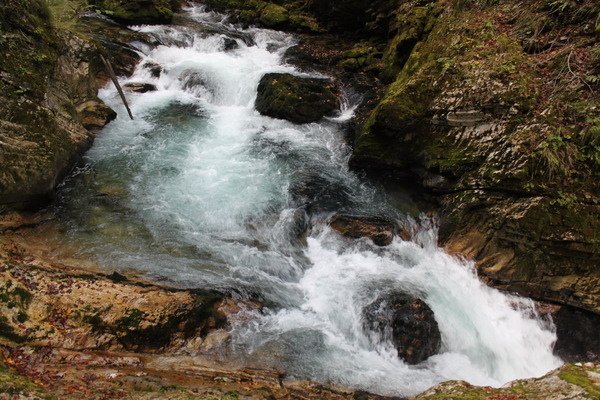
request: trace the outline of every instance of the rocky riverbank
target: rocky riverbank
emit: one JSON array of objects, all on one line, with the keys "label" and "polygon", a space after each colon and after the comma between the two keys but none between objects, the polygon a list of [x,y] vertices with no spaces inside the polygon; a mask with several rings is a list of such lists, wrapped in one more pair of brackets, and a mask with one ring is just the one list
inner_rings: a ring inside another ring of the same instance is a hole
[{"label": "rocky riverbank", "polygon": [[[228,325],[238,318],[247,318],[260,310],[260,303],[236,300],[217,291],[183,290],[156,285],[134,275],[100,272],[91,264],[71,259],[58,262],[48,255],[41,235],[30,229],[44,220],[4,219],[1,224],[3,236],[0,242],[0,375],[0,399],[188,399],[211,400],[262,399],[336,399],[371,400],[401,399],[375,395],[342,387],[289,379],[282,370],[242,368],[227,361],[221,356],[229,349]],[[600,393],[600,365],[592,363],[566,364],[541,378],[514,381],[501,388],[480,387],[457,381],[443,383],[411,399],[529,399],[597,399]],[[401,295],[398,318],[406,318],[405,300]],[[410,338],[414,346],[414,335],[398,333],[399,340]],[[376,306],[376,315],[368,318],[386,318]],[[413,329],[425,329],[422,320]]]}]

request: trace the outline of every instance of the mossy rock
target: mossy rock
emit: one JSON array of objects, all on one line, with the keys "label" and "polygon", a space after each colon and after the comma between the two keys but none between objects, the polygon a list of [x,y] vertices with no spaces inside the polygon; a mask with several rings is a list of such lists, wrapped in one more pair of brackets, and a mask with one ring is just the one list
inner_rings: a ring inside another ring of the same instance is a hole
[{"label": "mossy rock", "polygon": [[283,7],[276,4],[267,4],[262,10],[260,14],[260,22],[266,26],[272,28],[280,27],[286,24],[289,20],[289,14],[286,8]]},{"label": "mossy rock", "polygon": [[332,116],[339,107],[339,101],[336,95],[334,82],[327,79],[297,77],[290,74],[270,73],[263,77],[258,88],[258,96],[256,102],[256,108],[261,114],[276,118],[288,120],[299,124],[315,122],[326,116]]},{"label": "mossy rock", "polygon": [[97,6],[102,13],[121,21],[128,23],[150,24],[161,23],[169,23],[173,16],[175,10],[176,2],[169,0],[93,0],[92,3]]},{"label": "mossy rock", "polygon": [[318,33],[323,31],[316,19],[312,16],[305,13],[296,12],[290,14],[289,21],[290,27],[297,31],[314,33]]}]

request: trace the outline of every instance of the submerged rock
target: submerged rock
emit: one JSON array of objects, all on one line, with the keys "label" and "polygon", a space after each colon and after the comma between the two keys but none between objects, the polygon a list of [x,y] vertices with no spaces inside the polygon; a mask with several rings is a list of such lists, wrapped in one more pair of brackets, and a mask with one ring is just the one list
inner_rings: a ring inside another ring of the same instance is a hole
[{"label": "submerged rock", "polygon": [[163,67],[159,64],[154,62],[148,61],[144,63],[143,67],[149,71],[153,77],[158,78],[161,74],[163,70]]},{"label": "submerged rock", "polygon": [[406,294],[397,292],[392,292],[381,296],[364,309],[363,314],[366,328],[379,333],[385,338],[391,340],[398,352],[398,356],[410,364],[417,364],[437,353],[441,344],[441,336],[433,312],[426,303],[421,300]]},{"label": "submerged rock", "polygon": [[348,189],[344,184],[325,174],[320,174],[314,171],[299,171],[293,175],[289,190],[292,200],[296,206],[305,206],[308,213],[313,214],[323,212],[331,212],[337,210],[350,203],[350,199],[348,193]]},{"label": "submerged rock", "polygon": [[343,215],[335,215],[330,222],[331,229],[332,228],[344,236],[356,239],[366,237],[370,238],[377,246],[386,246],[392,243],[395,231],[395,226],[391,221],[381,218],[375,217]]},{"label": "submerged rock", "polygon": [[207,91],[207,83],[205,78],[202,73],[191,70],[185,70],[178,78],[181,83],[182,81],[182,86],[184,90],[193,91],[193,92],[197,91],[201,88],[205,88]]},{"label": "submerged rock", "polygon": [[223,47],[224,51],[230,51],[239,48],[239,45],[236,40],[228,37],[225,37],[223,40]]},{"label": "submerged rock", "polygon": [[144,93],[154,91],[158,90],[156,89],[158,88],[154,85],[149,83],[128,83],[124,85],[123,84],[124,90],[125,89],[132,92],[140,93]]},{"label": "submerged rock", "polygon": [[326,116],[333,115],[335,111],[339,109],[339,101],[335,93],[335,84],[331,80],[315,78],[304,78],[282,73],[271,73],[264,76],[260,82],[258,89],[258,96],[256,102],[256,108],[261,114],[280,119],[285,119],[298,124],[315,122]]}]

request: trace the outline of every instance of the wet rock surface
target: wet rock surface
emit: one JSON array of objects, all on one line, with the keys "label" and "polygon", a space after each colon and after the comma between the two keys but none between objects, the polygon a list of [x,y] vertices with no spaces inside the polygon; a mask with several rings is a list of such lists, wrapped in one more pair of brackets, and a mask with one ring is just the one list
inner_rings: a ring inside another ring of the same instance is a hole
[{"label": "wet rock surface", "polygon": [[258,88],[258,96],[256,102],[256,108],[261,114],[280,119],[285,119],[298,124],[316,122],[324,117],[333,115],[339,107],[339,101],[336,96],[334,83],[327,79],[297,77],[289,74],[269,73],[262,78]]},{"label": "wet rock surface", "polygon": [[379,334],[384,339],[391,340],[398,352],[398,356],[410,364],[418,364],[438,352],[441,344],[441,336],[433,312],[426,303],[419,299],[400,292],[392,292],[381,296],[365,308],[363,312],[366,328]]},{"label": "wet rock surface", "polygon": [[[33,259],[21,260],[19,256],[9,258],[4,252],[0,259],[0,280],[4,283],[2,295],[7,301],[0,306],[0,328],[2,335],[16,342],[34,342],[39,345],[82,350],[121,349],[140,351],[154,351],[167,348],[184,347],[189,339],[205,337],[209,331],[219,328],[227,319],[216,315],[211,306],[223,296],[209,291],[191,292],[172,290],[121,279],[108,279],[102,276],[72,270],[67,274],[61,272],[56,266]],[[12,248],[13,255],[20,251],[16,248]]]},{"label": "wet rock surface", "polygon": [[89,100],[77,106],[76,109],[80,116],[82,125],[89,130],[98,130],[102,128],[117,117],[117,113],[109,107],[101,100],[97,99],[98,100]]},{"label": "wet rock surface", "polygon": [[386,246],[392,243],[396,228],[394,224],[390,221],[382,218],[368,216],[336,215],[331,219],[330,224],[331,228],[338,232],[343,236],[355,239],[366,237],[372,240],[377,246]]},{"label": "wet rock surface", "polygon": [[140,93],[145,93],[147,92],[156,91],[157,89],[155,85],[148,83],[138,83],[134,82],[132,83],[128,83],[124,85],[123,86],[124,89],[131,92]]},{"label": "wet rock surface", "polygon": [[552,319],[556,327],[557,342],[554,347],[554,353],[567,362],[596,362],[600,361],[600,337],[596,333],[597,328],[600,324],[600,317],[598,314],[570,306],[544,303],[537,303],[537,310],[539,314]]}]

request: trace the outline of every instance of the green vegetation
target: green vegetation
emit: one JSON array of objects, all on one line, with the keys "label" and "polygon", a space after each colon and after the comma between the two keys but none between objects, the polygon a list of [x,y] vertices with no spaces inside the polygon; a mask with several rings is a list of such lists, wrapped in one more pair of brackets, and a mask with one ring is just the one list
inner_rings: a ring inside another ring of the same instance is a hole
[{"label": "green vegetation", "polygon": [[277,27],[283,25],[289,21],[289,17],[287,9],[281,6],[274,4],[268,4],[262,8],[260,15],[260,20],[265,26],[270,27]]},{"label": "green vegetation", "polygon": [[[559,375],[560,378],[565,381],[578,386],[585,390],[588,395],[592,398],[600,398],[600,388],[592,381],[588,375],[588,372],[584,369],[575,365],[568,365],[562,369]],[[597,375],[600,371],[594,371]]]},{"label": "green vegetation", "polygon": [[77,21],[77,16],[81,13],[91,8],[88,4],[86,0],[44,0],[50,12],[52,25],[56,29],[64,31],[68,31],[74,33],[77,31],[76,25]]}]

